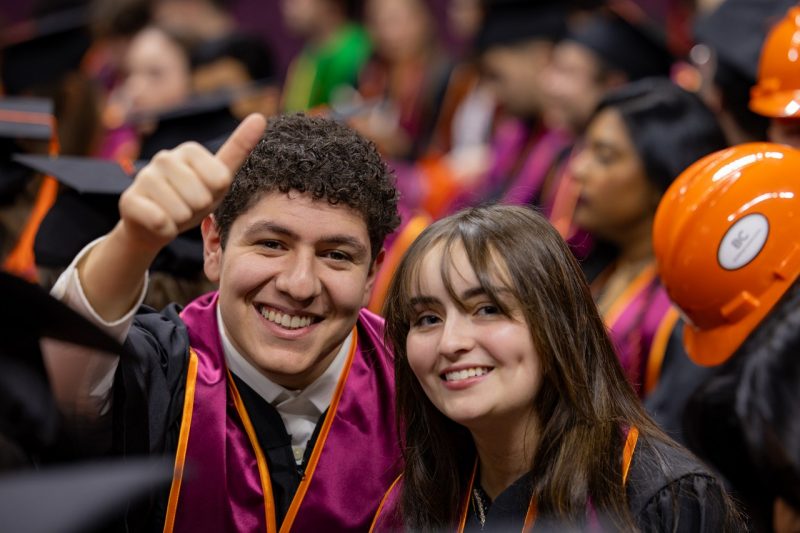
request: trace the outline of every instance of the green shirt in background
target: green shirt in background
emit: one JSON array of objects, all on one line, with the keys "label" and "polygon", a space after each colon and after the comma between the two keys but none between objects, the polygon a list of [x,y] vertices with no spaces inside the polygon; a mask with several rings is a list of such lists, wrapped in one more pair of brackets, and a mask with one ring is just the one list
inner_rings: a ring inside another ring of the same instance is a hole
[{"label": "green shirt in background", "polygon": [[306,110],[321,105],[329,103],[334,90],[343,85],[356,86],[359,72],[371,53],[371,44],[368,36],[364,29],[354,24],[347,24],[339,32],[319,48],[305,47],[293,61],[289,69],[284,89],[284,109],[289,112]]}]

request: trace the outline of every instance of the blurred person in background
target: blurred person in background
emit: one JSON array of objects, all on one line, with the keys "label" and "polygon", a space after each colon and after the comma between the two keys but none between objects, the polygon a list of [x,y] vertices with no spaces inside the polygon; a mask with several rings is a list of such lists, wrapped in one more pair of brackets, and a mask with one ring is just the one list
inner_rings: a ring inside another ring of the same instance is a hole
[{"label": "blurred person in background", "polygon": [[692,49],[689,57],[699,73],[695,87],[706,103],[716,114],[730,144],[766,140],[770,119],[753,111],[749,106],[751,98],[751,89],[756,83],[759,57],[767,32],[796,2],[792,0],[725,0],[714,11],[698,18],[695,24],[695,38],[698,44]]},{"label": "blurred person in background", "polygon": [[[544,88],[548,104],[545,110],[545,122],[553,128],[566,130],[576,139],[583,135],[588,122],[599,102],[609,91],[630,82],[652,76],[669,77],[673,58],[667,49],[665,36],[661,35],[642,11],[630,2],[616,1],[608,6],[590,11],[578,12],[571,18],[567,34],[555,47],[552,61],[544,74]],[[584,258],[593,247],[591,237],[572,224],[572,216],[577,202],[576,189],[571,182],[569,158],[575,147],[574,143],[567,147],[551,168],[550,187],[550,199],[543,206],[545,213],[572,247],[577,257]]]},{"label": "blurred person in background", "polygon": [[235,34],[238,30],[236,21],[230,11],[233,2],[226,0],[152,0],[152,13],[153,21],[160,26],[166,28],[173,34],[190,43],[197,43],[211,41]]},{"label": "blurred person in background", "polygon": [[[22,151],[54,154],[87,155],[95,148],[100,136],[98,93],[90,78],[82,70],[82,61],[93,40],[88,27],[88,10],[83,6],[67,7],[55,2],[40,2],[33,11],[31,19],[3,29],[0,39],[0,84],[4,95],[14,97],[34,97],[52,101],[52,108],[45,114],[44,123],[52,128],[49,146],[29,147]],[[54,180],[31,175],[6,201],[0,215],[6,236],[3,268],[34,282],[39,280],[35,266],[33,241],[42,219],[55,200],[59,186]]]},{"label": "blurred person in background", "polygon": [[188,101],[192,93],[190,44],[160,26],[149,25],[137,33],[130,42],[124,61],[124,77],[122,82],[109,98],[109,105],[117,106],[124,120],[120,128],[128,131],[129,138],[124,145],[106,147],[107,151],[99,155],[112,159],[126,158],[133,159],[139,156],[139,147],[137,142],[141,136],[152,132],[155,126],[153,119],[157,114],[178,106]]},{"label": "blurred person in background", "polygon": [[799,211],[797,174],[800,170],[800,153],[790,147],[769,143],[747,143],[709,155],[688,168],[665,193],[654,220],[654,246],[660,274],[671,298],[684,314],[683,343],[692,360],[710,372],[690,398],[683,414],[688,446],[725,476],[750,518],[750,531],[786,533],[800,531],[800,448],[798,444],[800,413],[798,390],[800,386],[800,282],[800,239],[797,232]]},{"label": "blurred person in background", "polygon": [[351,0],[281,0],[280,4],[285,25],[291,32],[304,40],[304,47],[290,65],[283,88],[283,107],[285,111],[301,111],[330,104],[338,92],[347,87],[353,88],[357,85],[359,72],[371,53],[370,39],[365,30],[352,19],[353,4]]},{"label": "blurred person in background", "polygon": [[[653,219],[662,194],[679,173],[699,158],[725,146],[725,139],[713,115],[696,95],[687,92],[664,78],[652,78],[636,82],[612,92],[603,99],[588,126],[584,146],[571,161],[571,170],[579,200],[574,213],[574,224],[611,246],[611,264],[607,263],[607,255],[595,251],[583,264],[599,309],[608,327],[624,370],[640,397],[647,396],[649,364],[661,362],[661,355],[652,352],[665,349],[654,340],[667,336],[678,319],[657,276],[652,244]],[[600,257],[599,264],[592,260]]]},{"label": "blurred person in background", "polygon": [[552,60],[545,72],[544,88],[549,104],[545,112],[546,119],[555,127],[563,127],[578,136],[583,133],[590,118],[601,99],[610,91],[632,81],[655,76],[668,77],[673,60],[668,50],[663,36],[657,34],[650,21],[630,3],[616,1],[606,7],[587,12],[579,12],[569,20],[567,35],[554,48]]},{"label": "blurred person in background", "polygon": [[446,211],[487,201],[500,201],[506,203],[540,205],[548,171],[555,159],[570,141],[569,135],[547,128],[542,119],[545,104],[542,73],[551,60],[554,43],[563,35],[566,7],[557,3],[531,3],[519,1],[505,1],[488,6],[482,29],[477,39],[481,72],[486,86],[498,103],[501,115],[497,118],[487,157],[484,161],[475,164],[481,170],[477,175],[455,178],[463,184],[463,191],[452,200]]},{"label": "blurred person in background", "polygon": [[768,137],[770,141],[785,144],[796,148],[800,147],[800,48],[797,37],[800,27],[800,7],[795,6],[789,9],[781,20],[769,31],[761,51],[758,68],[758,81],[752,89],[749,106],[751,110],[769,119]]},{"label": "blurred person in background", "polygon": [[440,43],[434,17],[427,0],[368,0],[365,6],[365,21],[374,45],[373,54],[361,73],[358,85],[358,97],[363,107],[350,121],[351,125],[378,145],[384,155],[391,159],[415,160],[429,142],[441,104],[451,64]]},{"label": "blurred person in background", "polygon": [[280,104],[280,88],[277,82],[274,61],[270,52],[262,40],[254,36],[235,34],[198,44],[192,52],[192,84],[194,94],[215,94],[228,93],[231,98],[231,113],[240,120],[252,113],[257,112],[268,117],[278,113]]}]

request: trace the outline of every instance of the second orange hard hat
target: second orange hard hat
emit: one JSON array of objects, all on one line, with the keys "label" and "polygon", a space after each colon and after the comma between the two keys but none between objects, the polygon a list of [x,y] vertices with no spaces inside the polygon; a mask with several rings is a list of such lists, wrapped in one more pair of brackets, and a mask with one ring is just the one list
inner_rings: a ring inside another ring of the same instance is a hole
[{"label": "second orange hard hat", "polygon": [[772,28],[763,44],[758,67],[758,82],[752,89],[749,106],[752,111],[761,115],[774,118],[791,117],[800,117],[800,7],[794,7],[789,10],[784,18]]}]

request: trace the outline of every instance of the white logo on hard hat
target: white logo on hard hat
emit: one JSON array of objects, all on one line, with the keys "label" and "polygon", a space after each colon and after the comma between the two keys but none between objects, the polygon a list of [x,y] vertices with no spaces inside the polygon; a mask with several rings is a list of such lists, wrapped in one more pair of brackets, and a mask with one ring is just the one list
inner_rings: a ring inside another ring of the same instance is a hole
[{"label": "white logo on hard hat", "polygon": [[769,223],[767,218],[760,214],[751,214],[744,217],[731,226],[722,238],[717,255],[720,266],[727,270],[735,270],[743,267],[749,263],[758,255],[765,245],[769,232]]}]

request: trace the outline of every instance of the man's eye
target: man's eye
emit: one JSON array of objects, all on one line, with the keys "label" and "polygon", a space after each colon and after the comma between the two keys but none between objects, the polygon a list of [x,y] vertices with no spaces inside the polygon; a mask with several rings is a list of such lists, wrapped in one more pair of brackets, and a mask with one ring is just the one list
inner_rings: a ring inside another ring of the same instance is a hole
[{"label": "man's eye", "polygon": [[278,241],[272,240],[266,240],[261,242],[262,246],[269,249],[273,249],[278,250],[283,248],[282,244]]},{"label": "man's eye", "polygon": [[343,252],[337,250],[333,250],[326,253],[327,257],[335,261],[350,261],[351,257],[347,254]]}]

